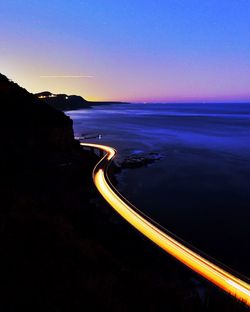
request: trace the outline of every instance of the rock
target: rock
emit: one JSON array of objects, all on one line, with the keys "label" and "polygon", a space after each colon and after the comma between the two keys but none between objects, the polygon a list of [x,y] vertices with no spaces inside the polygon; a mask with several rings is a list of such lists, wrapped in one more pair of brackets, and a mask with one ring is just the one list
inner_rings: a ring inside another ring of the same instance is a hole
[{"label": "rock", "polygon": [[153,152],[151,152],[146,154],[142,153],[138,154],[133,154],[129,156],[124,160],[118,164],[121,168],[138,168],[146,166],[160,160],[164,157],[164,155],[159,153]]}]

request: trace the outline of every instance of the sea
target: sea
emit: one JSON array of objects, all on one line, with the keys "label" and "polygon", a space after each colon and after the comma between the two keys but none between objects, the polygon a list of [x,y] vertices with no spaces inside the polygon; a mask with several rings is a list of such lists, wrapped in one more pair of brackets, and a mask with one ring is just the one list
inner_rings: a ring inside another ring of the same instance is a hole
[{"label": "sea", "polygon": [[117,162],[121,163],[128,157],[140,155],[146,156],[152,152],[159,156],[155,162],[138,168],[125,168],[117,176],[118,181],[117,188],[135,206],[164,227],[199,250],[248,278],[250,277],[250,104],[240,103],[221,104],[209,103],[183,104],[130,103],[128,104],[113,104],[98,106],[88,109],[65,112],[72,118],[75,137],[81,137],[83,142],[92,142],[109,145],[117,149],[118,153]]}]

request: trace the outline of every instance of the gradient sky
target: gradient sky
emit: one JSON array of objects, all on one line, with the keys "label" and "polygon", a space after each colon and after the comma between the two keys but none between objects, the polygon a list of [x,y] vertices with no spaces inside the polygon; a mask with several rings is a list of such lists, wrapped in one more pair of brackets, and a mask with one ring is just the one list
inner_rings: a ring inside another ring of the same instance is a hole
[{"label": "gradient sky", "polygon": [[155,102],[174,101],[250,101],[250,0],[69,0],[8,0],[0,2],[0,71],[32,92],[47,90],[57,93],[79,94],[90,100],[118,100]]}]

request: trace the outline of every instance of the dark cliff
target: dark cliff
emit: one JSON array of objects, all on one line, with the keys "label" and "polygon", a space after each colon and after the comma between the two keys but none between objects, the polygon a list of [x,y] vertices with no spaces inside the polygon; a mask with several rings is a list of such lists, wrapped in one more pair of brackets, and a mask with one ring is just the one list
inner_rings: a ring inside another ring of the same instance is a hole
[{"label": "dark cliff", "polygon": [[41,159],[44,157],[44,161],[50,161],[61,153],[66,153],[76,145],[74,138],[72,126],[72,121],[66,115],[43,102],[33,95],[13,82],[9,81],[5,76],[0,75],[0,87],[1,119],[2,129],[1,136],[2,152],[2,165],[5,166],[11,163],[14,165],[16,156],[20,159],[21,163],[34,162],[36,158]]}]

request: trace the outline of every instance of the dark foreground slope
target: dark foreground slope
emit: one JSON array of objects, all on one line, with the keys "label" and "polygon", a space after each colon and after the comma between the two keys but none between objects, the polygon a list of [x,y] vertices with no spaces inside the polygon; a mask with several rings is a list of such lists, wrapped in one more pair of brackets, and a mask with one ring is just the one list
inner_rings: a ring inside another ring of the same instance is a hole
[{"label": "dark foreground slope", "polygon": [[62,113],[50,107],[1,75],[0,80],[0,92],[2,128],[1,133],[1,168],[2,190],[0,214],[0,311],[18,311],[22,309],[36,311],[132,311],[136,309],[142,311],[240,311],[244,308],[191,273],[146,240],[124,222],[101,200],[93,187],[91,179],[91,171],[97,160],[96,156],[80,149],[73,137],[71,120]]}]

